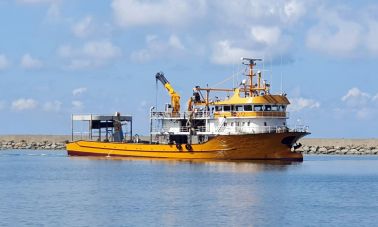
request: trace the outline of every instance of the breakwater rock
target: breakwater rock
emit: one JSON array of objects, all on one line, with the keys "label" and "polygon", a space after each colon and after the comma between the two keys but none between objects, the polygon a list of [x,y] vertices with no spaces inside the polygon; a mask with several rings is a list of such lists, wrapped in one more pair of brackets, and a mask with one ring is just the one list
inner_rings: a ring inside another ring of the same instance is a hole
[{"label": "breakwater rock", "polygon": [[1,150],[10,149],[24,149],[43,150],[63,150],[67,147],[65,146],[66,142],[53,142],[45,140],[46,141],[32,142],[28,142],[25,140],[18,141],[12,140],[8,141],[0,141],[0,148]]},{"label": "breakwater rock", "polygon": [[378,155],[378,146],[349,145],[345,146],[326,146],[308,145],[304,145],[296,150],[296,152],[299,152],[303,154],[311,154],[315,155],[319,154],[330,155]]}]

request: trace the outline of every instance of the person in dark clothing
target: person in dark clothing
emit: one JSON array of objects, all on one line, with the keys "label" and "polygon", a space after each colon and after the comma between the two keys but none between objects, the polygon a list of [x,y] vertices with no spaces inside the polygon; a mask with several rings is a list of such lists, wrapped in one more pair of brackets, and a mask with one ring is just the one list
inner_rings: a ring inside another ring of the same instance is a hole
[{"label": "person in dark clothing", "polygon": [[124,138],[123,133],[122,127],[122,123],[120,117],[120,113],[118,112],[116,112],[115,117],[113,121],[114,131],[113,138],[114,136],[114,142],[122,142]]}]

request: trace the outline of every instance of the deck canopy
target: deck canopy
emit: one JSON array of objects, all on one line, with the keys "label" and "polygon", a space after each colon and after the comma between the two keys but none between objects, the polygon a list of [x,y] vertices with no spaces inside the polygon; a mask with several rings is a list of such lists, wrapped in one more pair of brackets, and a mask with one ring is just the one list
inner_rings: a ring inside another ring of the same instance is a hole
[{"label": "deck canopy", "polygon": [[[128,115],[118,115],[120,116],[112,115],[86,114],[73,114],[71,120],[72,118],[72,140],[79,139],[83,139],[83,135],[88,139],[93,140],[94,138],[98,140],[102,140],[102,135],[106,140],[110,141],[112,140],[112,136],[114,132],[114,122],[117,121],[121,122],[122,125],[129,125],[129,130],[125,132],[125,139],[127,134],[132,135],[132,116]],[[82,125],[80,131],[77,131],[77,126],[78,124]]]}]

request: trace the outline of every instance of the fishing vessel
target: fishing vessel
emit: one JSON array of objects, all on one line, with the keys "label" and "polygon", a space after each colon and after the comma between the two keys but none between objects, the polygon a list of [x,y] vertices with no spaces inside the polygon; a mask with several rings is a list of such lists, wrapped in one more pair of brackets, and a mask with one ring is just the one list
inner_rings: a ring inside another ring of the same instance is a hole
[{"label": "fishing vessel", "polygon": [[[165,105],[164,111],[157,111],[155,106],[150,108],[150,138],[142,140],[136,135],[132,135],[132,117],[119,115],[113,116],[87,115],[73,115],[72,121],[89,121],[90,140],[76,140],[72,137],[73,141],[67,144],[67,151],[70,156],[117,156],[151,158],[186,159],[225,160],[280,160],[303,161],[303,155],[294,151],[301,145],[296,142],[304,136],[309,134],[307,126],[288,127],[287,122],[289,115],[287,107],[290,103],[285,93],[271,94],[270,84],[262,78],[262,72],[255,69],[262,59],[242,58],[242,62],[246,68],[245,78],[236,88],[215,88],[195,86],[193,90],[193,95],[189,98],[186,110],[181,112],[180,96],[173,88],[162,72],[155,74],[156,80],[161,82],[169,93],[171,102]],[[223,98],[213,97],[213,93],[227,94]],[[124,130],[125,125],[129,126],[129,131]]]}]

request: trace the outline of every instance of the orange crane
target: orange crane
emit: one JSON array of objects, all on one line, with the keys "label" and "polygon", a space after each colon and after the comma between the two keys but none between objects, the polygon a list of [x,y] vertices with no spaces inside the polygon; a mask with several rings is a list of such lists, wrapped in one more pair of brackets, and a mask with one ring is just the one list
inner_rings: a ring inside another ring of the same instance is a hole
[{"label": "orange crane", "polygon": [[167,90],[171,98],[171,103],[173,110],[172,112],[175,113],[179,113],[180,111],[180,95],[176,92],[168,81],[165,77],[163,72],[158,72],[155,77],[158,80],[162,83]]}]

